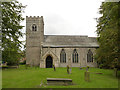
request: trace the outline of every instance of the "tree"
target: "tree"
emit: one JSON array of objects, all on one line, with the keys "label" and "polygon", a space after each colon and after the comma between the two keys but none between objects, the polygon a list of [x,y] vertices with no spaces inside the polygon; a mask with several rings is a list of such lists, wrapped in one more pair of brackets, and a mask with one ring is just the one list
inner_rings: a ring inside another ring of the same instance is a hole
[{"label": "tree", "polygon": [[22,5],[22,4],[15,0],[11,1],[13,2],[2,2],[1,6],[2,10],[2,60],[6,62],[8,62],[9,65],[12,65],[17,64],[20,57],[21,56],[19,52],[21,51],[20,48],[22,44],[22,43],[19,39],[19,37],[23,37],[22,28],[24,27],[19,23],[25,19],[22,16],[23,11],[24,13],[24,8],[27,7]]},{"label": "tree", "polygon": [[120,19],[119,15],[120,11],[119,6],[120,3],[116,2],[105,2],[100,6],[99,13],[103,15],[99,18],[98,17],[97,24],[98,22],[97,26],[97,30],[96,31],[98,36],[97,40],[98,40],[99,47],[96,51],[96,55],[95,58],[100,66],[101,63],[104,66],[102,67],[111,68],[118,67],[119,65],[118,66],[118,61],[120,56],[119,47],[120,43],[120,39],[119,34],[120,34],[119,25]]}]

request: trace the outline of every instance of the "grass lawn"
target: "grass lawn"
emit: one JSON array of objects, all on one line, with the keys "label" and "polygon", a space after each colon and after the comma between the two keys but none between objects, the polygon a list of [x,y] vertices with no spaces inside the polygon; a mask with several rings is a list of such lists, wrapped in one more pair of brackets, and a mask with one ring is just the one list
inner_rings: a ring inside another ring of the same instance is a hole
[{"label": "grass lawn", "polygon": [[[56,68],[56,71],[53,71],[53,68],[40,68],[30,67],[27,69],[25,69],[25,66],[20,66],[20,68],[16,69],[10,69],[2,70],[2,88],[39,88],[37,87],[41,84],[41,80],[42,81],[44,85],[43,84],[42,88],[118,88],[118,79],[113,76],[113,70],[104,69],[92,68],[89,69],[90,73],[90,82],[86,82],[84,79],[84,75],[85,69],[84,67],[83,70],[81,70],[78,68],[72,68],[72,74],[67,74],[67,72],[66,68]],[[73,83],[75,83],[75,85],[67,86],[47,86],[46,83],[46,78],[68,78],[73,80]],[[104,74],[95,74],[95,72],[102,73]]]}]

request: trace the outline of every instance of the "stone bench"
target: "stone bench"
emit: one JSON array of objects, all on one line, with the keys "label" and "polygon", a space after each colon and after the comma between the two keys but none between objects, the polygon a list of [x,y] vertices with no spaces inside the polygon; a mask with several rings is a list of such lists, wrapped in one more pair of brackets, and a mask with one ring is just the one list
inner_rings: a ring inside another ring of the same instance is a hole
[{"label": "stone bench", "polygon": [[72,79],[60,78],[47,78],[47,85],[72,85],[73,83],[72,84]]}]

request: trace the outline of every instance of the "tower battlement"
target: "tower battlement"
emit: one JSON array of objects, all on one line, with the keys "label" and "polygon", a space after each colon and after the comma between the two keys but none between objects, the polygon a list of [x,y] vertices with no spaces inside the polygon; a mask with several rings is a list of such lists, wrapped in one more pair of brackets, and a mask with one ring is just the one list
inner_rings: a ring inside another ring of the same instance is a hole
[{"label": "tower battlement", "polygon": [[39,17],[41,16],[26,16],[26,18],[43,18],[43,16]]},{"label": "tower battlement", "polygon": [[29,20],[42,20],[43,22],[43,16],[39,17],[41,16],[26,16],[26,20],[28,21]]},{"label": "tower battlement", "polygon": [[39,21],[43,23],[44,24],[43,16],[39,17],[41,16],[26,16],[26,19],[27,23],[32,21],[33,23],[33,19],[35,21]]}]

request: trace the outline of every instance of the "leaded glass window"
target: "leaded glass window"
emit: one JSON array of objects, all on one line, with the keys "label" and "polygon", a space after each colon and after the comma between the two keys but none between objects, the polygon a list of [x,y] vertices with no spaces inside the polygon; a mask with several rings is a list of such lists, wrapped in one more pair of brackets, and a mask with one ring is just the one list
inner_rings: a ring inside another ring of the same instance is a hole
[{"label": "leaded glass window", "polygon": [[64,49],[62,49],[60,55],[60,62],[62,63],[66,63],[66,54]]},{"label": "leaded glass window", "polygon": [[89,48],[87,55],[87,62],[93,62],[93,54],[91,50]]},{"label": "leaded glass window", "polygon": [[76,49],[74,49],[72,56],[73,63],[78,63],[78,54]]}]

